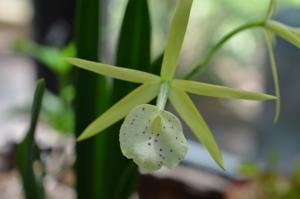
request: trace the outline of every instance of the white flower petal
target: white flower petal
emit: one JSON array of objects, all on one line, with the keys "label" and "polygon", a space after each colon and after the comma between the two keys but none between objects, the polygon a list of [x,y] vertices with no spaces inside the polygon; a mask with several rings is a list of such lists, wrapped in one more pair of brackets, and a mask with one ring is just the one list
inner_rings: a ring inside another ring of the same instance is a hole
[{"label": "white flower petal", "polygon": [[156,106],[145,104],[136,107],[129,113],[121,127],[120,132],[120,144],[123,155],[132,160],[144,171],[154,171],[159,169],[163,166],[170,168],[176,167],[184,157],[188,149],[187,143],[183,133],[181,124],[178,118],[171,113],[163,110],[159,110]]}]

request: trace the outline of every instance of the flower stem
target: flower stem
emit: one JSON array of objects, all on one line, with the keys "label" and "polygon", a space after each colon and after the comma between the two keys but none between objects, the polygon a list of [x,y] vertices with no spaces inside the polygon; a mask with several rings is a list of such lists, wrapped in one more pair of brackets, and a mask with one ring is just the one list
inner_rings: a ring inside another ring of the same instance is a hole
[{"label": "flower stem", "polygon": [[238,27],[230,32],[219,40],[209,51],[202,62],[195,67],[194,68],[194,69],[185,76],[185,79],[189,79],[193,77],[196,74],[202,71],[208,64],[211,60],[212,58],[215,54],[224,44],[226,42],[231,38],[238,33],[251,28],[258,27],[263,27],[265,23],[265,20],[257,20],[259,21],[250,22]]},{"label": "flower stem", "polygon": [[160,110],[164,110],[167,102],[168,96],[169,86],[167,81],[164,81],[161,85],[159,94],[157,98],[157,106]]}]

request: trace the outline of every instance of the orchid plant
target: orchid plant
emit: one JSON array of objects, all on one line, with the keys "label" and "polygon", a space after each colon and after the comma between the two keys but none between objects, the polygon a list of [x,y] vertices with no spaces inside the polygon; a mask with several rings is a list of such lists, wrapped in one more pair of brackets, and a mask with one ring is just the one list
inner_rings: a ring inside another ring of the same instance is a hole
[{"label": "orchid plant", "polygon": [[[189,96],[188,93],[212,97],[235,99],[258,100],[273,100],[278,98],[271,95],[261,93],[245,91],[237,89],[205,83],[174,78],[176,68],[178,64],[179,56],[186,31],[188,23],[193,0],[179,0],[174,17],[171,24],[163,59],[160,76],[136,70],[109,65],[76,58],[67,58],[68,62],[80,68],[88,70],[99,74],[126,81],[143,84],[112,106],[89,125],[79,137],[78,141],[84,140],[99,133],[110,126],[125,117],[125,119],[121,127],[119,137],[121,149],[124,156],[132,160],[144,171],[151,172],[159,169],[163,166],[170,168],[177,166],[184,157],[187,152],[188,148],[187,142],[184,136],[180,120],[173,114],[165,110],[168,99],[185,122],[199,140],[206,148],[212,157],[219,166],[224,169],[223,162],[221,153],[215,140],[209,128]],[[282,37],[295,38],[289,36],[295,32],[286,32],[281,30],[281,25],[277,23],[270,22],[268,25],[269,29],[279,29],[282,31],[277,31]],[[156,105],[146,104],[157,97]]]}]

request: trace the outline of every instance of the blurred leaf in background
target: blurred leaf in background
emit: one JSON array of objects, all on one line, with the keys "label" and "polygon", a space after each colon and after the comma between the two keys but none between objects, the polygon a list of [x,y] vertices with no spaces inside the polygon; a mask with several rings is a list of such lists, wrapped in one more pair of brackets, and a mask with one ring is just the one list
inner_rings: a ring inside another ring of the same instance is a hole
[{"label": "blurred leaf in background", "polygon": [[34,162],[39,159],[39,150],[35,141],[36,127],[38,123],[38,120],[42,104],[45,87],[45,80],[39,80],[36,89],[33,100],[31,112],[31,119],[29,128],[25,137],[18,146],[17,153],[17,167],[19,170],[22,180],[24,195],[26,199],[41,199],[45,198],[44,192],[43,181],[43,172],[41,171],[37,172],[34,168]]},{"label": "blurred leaf in background", "polygon": [[71,66],[65,61],[65,57],[75,56],[76,54],[75,46],[73,42],[69,43],[65,48],[60,49],[53,47],[38,44],[28,40],[17,40],[14,45],[13,48],[14,48],[16,52],[28,55],[38,60],[46,65],[50,69],[58,75],[66,75],[71,70]]}]

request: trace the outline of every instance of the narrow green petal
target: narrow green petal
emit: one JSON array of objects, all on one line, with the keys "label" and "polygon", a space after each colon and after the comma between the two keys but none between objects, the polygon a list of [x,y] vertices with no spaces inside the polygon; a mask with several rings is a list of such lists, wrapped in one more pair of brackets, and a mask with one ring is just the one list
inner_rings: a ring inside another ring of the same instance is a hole
[{"label": "narrow green petal", "polygon": [[280,115],[281,103],[280,94],[279,77],[277,69],[277,67],[274,53],[272,41],[272,36],[270,32],[266,31],[266,39],[269,56],[271,67],[273,79],[274,84],[275,88],[275,93],[277,97],[276,104],[276,109],[274,119],[275,124],[279,119]]},{"label": "narrow green petal", "polygon": [[300,48],[300,28],[291,27],[278,22],[276,21],[270,20],[265,23],[265,27],[270,31],[276,34],[292,44],[299,48]]},{"label": "narrow green petal", "polygon": [[144,84],[137,88],[133,91],[127,95],[118,102],[115,104],[89,125],[79,137],[78,140],[79,141],[86,139],[102,131],[123,118],[124,117],[137,105],[147,103],[156,97],[158,93],[159,89],[159,83],[153,83],[151,84]]},{"label": "narrow green petal", "polygon": [[221,153],[215,140],[209,128],[195,106],[190,98],[185,92],[180,90],[173,87],[171,87],[169,95],[169,98],[172,104],[178,113],[191,129],[195,135],[206,148],[210,154],[216,162],[222,169],[223,167],[223,162]]},{"label": "narrow green petal", "polygon": [[204,83],[192,81],[184,80],[173,80],[172,82],[173,86],[180,89],[194,94],[212,97],[224,98],[235,99],[257,100],[273,100],[277,98],[274,96],[256,92],[252,92],[221,86]]},{"label": "narrow green petal", "polygon": [[161,77],[168,80],[172,78],[174,75],[178,62],[179,56],[184,38],[186,31],[189,19],[190,12],[193,1],[194,0],[179,0],[179,3],[174,17],[172,21],[167,41],[167,44],[165,49],[163,61],[161,71]]},{"label": "narrow green petal", "polygon": [[160,78],[158,76],[148,73],[136,70],[125,68],[95,62],[81,59],[77,58],[66,58],[67,61],[72,64],[80,68],[94,72],[102,75],[109,76],[114,78],[131,82],[140,83],[145,83],[159,81]]},{"label": "narrow green petal", "polygon": [[120,144],[122,152],[127,158],[131,159],[144,171],[151,172],[159,169],[163,166],[170,168],[176,167],[183,158],[187,152],[188,148],[187,142],[184,136],[180,121],[176,116],[169,112],[161,110],[156,106],[144,104],[136,107],[129,113],[121,127],[120,132]]}]

